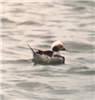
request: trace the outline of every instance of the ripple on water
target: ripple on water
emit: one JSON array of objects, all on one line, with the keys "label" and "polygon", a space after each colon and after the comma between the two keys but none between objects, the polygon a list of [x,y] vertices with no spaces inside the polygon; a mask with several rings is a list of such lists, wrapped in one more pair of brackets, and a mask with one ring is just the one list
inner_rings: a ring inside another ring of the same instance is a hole
[{"label": "ripple on water", "polygon": [[67,71],[66,73],[79,75],[94,75],[95,73],[95,71],[93,69],[89,69],[89,68],[85,66],[83,67],[73,67],[68,70]]},{"label": "ripple on water", "polygon": [[42,26],[45,25],[39,22],[33,21],[26,21],[18,24],[21,25],[34,25],[38,26]]},{"label": "ripple on water", "polygon": [[5,34],[1,34],[2,39],[3,38],[6,38],[8,36]]},{"label": "ripple on water", "polygon": [[30,62],[30,60],[22,59],[18,59],[16,60],[2,60],[2,64],[11,64],[9,63],[14,64],[18,64],[23,63]]},{"label": "ripple on water", "polygon": [[[61,89],[61,90],[58,89],[58,90],[56,90],[55,89],[52,91],[53,94],[66,95],[67,94],[68,95],[68,94],[77,94],[79,91],[78,90],[72,90],[71,89],[69,90],[69,89]],[[50,92],[51,92],[51,91]]]},{"label": "ripple on water", "polygon": [[[93,80],[93,84],[87,85],[83,87],[86,91],[90,91],[90,92],[94,91],[94,78]],[[94,96],[94,93],[93,94]]]},{"label": "ripple on water", "polygon": [[21,41],[19,37],[17,38],[18,37],[8,36],[11,41],[19,41],[17,42]]},{"label": "ripple on water", "polygon": [[54,38],[56,36],[47,35],[43,35],[45,36],[41,36],[41,38],[46,39],[44,38],[49,39]]},{"label": "ripple on water", "polygon": [[86,62],[84,63],[89,63],[94,64],[94,56],[90,57],[92,58],[88,57],[84,58],[80,57],[75,60]]},{"label": "ripple on water", "polygon": [[54,40],[45,40],[45,42],[50,44],[50,45],[54,42],[56,41]]},{"label": "ripple on water", "polygon": [[40,44],[42,45],[37,45],[37,47],[50,49],[50,45],[46,44]]},{"label": "ripple on water", "polygon": [[90,51],[94,50],[93,44],[91,44],[93,45],[84,43],[74,42],[68,42],[67,41],[66,46],[69,50],[70,47],[70,50],[77,50],[79,52],[86,52],[92,50]]},{"label": "ripple on water", "polygon": [[[94,26],[93,17],[93,6],[94,2],[89,1],[89,2],[85,1],[85,2],[80,1],[74,2],[67,2],[69,1],[63,2],[30,2],[2,2],[3,10],[2,8],[2,13],[3,15],[1,20],[2,24],[2,46],[3,50],[2,55],[2,70],[1,68],[2,76],[2,95],[1,95],[3,100],[20,100],[18,99],[25,100],[61,100],[65,99],[80,100],[81,98],[85,100],[87,99],[92,100],[94,91],[94,86],[93,88],[94,81],[93,81],[95,73],[93,63],[94,61],[93,56],[94,50],[93,41],[94,35],[93,24]],[[27,45],[26,41],[28,41],[31,46],[34,47],[45,50],[46,49],[50,49],[51,44],[57,40],[64,41],[66,48],[70,51],[66,52],[62,52],[62,53],[66,58],[66,64],[55,65],[37,64],[31,61],[31,60],[33,56],[30,50]]]},{"label": "ripple on water", "polygon": [[45,86],[44,85],[38,82],[19,82],[21,83],[17,83],[16,86],[17,86],[24,89],[28,91],[32,90],[36,90],[34,89],[39,87],[40,89],[41,86]]},{"label": "ripple on water", "polygon": [[13,21],[7,18],[2,18],[1,21],[3,23],[15,23],[15,21]]}]

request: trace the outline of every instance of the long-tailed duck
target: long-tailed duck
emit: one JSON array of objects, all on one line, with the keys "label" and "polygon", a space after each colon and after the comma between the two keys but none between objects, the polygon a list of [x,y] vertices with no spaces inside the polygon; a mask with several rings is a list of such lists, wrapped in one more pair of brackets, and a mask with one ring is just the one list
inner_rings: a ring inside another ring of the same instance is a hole
[{"label": "long-tailed duck", "polygon": [[31,50],[32,50],[33,54],[33,61],[43,63],[50,64],[63,63],[64,65],[65,61],[65,57],[61,55],[59,51],[63,50],[68,51],[64,46],[62,42],[61,41],[57,41],[53,43],[51,47],[53,49],[51,50],[44,50],[46,51],[42,50],[36,49],[38,51],[35,51],[35,49],[31,48],[29,44],[28,45]]}]

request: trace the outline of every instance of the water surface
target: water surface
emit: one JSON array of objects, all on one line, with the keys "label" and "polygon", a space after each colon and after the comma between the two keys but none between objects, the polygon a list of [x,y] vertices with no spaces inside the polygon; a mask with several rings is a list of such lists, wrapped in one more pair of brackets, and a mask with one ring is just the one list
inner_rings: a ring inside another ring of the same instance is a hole
[{"label": "water surface", "polygon": [[[57,2],[51,1],[53,2],[2,2],[2,20],[1,18],[2,26],[2,32],[1,36],[2,40],[2,70],[1,68],[2,76],[2,100],[94,100],[94,73],[95,75],[94,66],[94,11],[94,2],[90,1],[75,1],[71,2],[61,1]],[[34,64],[31,60],[33,56],[31,51],[27,45],[27,41],[33,47],[45,50],[50,49],[53,42],[59,40],[63,42],[65,46],[69,51],[60,52],[66,57],[66,65],[61,64],[57,65],[50,65]]]}]

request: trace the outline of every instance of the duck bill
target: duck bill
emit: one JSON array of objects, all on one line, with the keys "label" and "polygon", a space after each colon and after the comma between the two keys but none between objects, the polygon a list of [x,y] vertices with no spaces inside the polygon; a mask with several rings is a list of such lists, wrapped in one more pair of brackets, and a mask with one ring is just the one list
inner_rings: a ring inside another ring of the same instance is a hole
[{"label": "duck bill", "polygon": [[64,48],[61,50],[68,51],[68,49]]}]

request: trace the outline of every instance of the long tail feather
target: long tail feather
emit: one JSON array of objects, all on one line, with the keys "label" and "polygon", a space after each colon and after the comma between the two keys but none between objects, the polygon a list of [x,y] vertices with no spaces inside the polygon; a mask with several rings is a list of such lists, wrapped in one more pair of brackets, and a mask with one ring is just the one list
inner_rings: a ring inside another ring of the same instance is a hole
[{"label": "long tail feather", "polygon": [[27,43],[29,47],[32,51],[35,56],[36,53],[35,52],[28,43],[27,41]]}]

